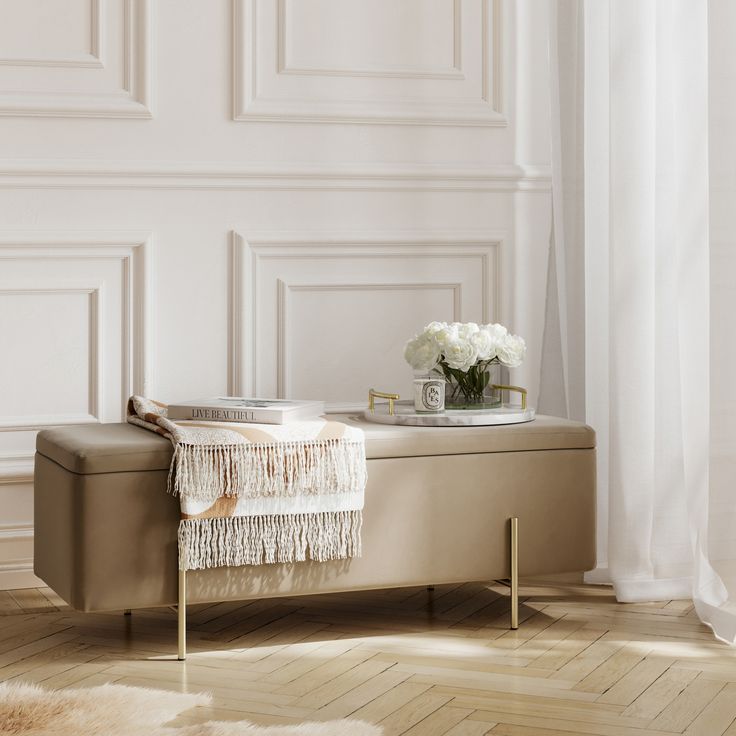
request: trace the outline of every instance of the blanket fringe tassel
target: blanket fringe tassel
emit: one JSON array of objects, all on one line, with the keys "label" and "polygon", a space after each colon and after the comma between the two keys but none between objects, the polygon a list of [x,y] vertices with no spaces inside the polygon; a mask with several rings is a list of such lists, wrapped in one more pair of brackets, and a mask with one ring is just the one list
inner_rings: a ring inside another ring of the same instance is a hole
[{"label": "blanket fringe tassel", "polygon": [[318,495],[365,488],[366,479],[364,442],[340,440],[312,440],[272,443],[248,443],[214,446],[176,442],[167,488],[175,495],[184,492],[187,498],[192,500],[213,501],[222,496],[255,497]]},{"label": "blanket fringe tassel", "polygon": [[326,561],[360,556],[362,514],[360,510],[265,516],[245,516],[181,520],[178,533],[180,570],[201,569],[226,566],[254,565],[312,560]]}]

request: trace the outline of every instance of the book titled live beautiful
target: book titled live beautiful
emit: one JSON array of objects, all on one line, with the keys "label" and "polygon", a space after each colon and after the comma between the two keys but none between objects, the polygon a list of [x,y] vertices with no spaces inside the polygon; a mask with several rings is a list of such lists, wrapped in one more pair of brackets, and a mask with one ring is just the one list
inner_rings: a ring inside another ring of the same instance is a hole
[{"label": "book titled live beautiful", "polygon": [[324,402],[316,401],[273,399],[262,399],[238,397],[215,397],[211,398],[185,401],[168,405],[168,418],[172,420],[196,420],[274,424],[284,424],[294,421],[315,418],[325,413]]}]

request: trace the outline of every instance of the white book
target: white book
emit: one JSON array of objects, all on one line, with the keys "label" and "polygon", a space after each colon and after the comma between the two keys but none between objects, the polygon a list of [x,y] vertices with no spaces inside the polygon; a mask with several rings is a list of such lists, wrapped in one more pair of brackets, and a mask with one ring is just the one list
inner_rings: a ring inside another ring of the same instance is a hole
[{"label": "white book", "polygon": [[292,421],[316,418],[325,413],[324,402],[318,401],[249,398],[243,397],[214,397],[212,398],[184,401],[168,405],[168,418],[174,420],[194,420],[274,424],[285,424]]}]

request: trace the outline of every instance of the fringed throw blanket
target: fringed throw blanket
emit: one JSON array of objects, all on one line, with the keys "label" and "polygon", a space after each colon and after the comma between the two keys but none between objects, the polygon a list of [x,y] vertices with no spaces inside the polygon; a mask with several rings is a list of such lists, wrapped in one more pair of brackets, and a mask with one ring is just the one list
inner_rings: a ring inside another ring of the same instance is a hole
[{"label": "fringed throw blanket", "polygon": [[321,561],[360,556],[360,533],[366,472],[364,440],[361,429],[320,419],[273,425],[206,421],[169,421],[166,405],[134,395],[128,402],[128,421],[169,438],[175,447],[169,477],[169,491],[179,496],[182,510],[178,533],[180,570],[311,560]]}]

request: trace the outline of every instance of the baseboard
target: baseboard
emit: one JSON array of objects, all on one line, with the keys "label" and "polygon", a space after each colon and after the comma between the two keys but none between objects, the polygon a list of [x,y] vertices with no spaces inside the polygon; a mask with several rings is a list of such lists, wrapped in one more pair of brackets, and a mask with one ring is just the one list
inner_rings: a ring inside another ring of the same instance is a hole
[{"label": "baseboard", "polygon": [[18,560],[8,563],[0,564],[0,590],[11,590],[29,588],[45,587],[45,583],[33,574],[33,562],[30,558],[26,560]]},{"label": "baseboard", "polygon": [[583,583],[583,572],[573,572],[571,573],[560,573],[537,575],[527,577],[522,575],[522,583],[528,583],[532,585],[536,584],[571,585],[578,585]]},{"label": "baseboard", "polygon": [[597,567],[590,571],[584,573],[584,582],[588,584],[599,585],[612,585],[612,583],[608,567]]},{"label": "baseboard", "polygon": [[23,523],[14,523],[0,524],[0,590],[28,588],[45,586],[43,582],[33,574],[33,539],[34,529],[32,523],[25,522]]}]

